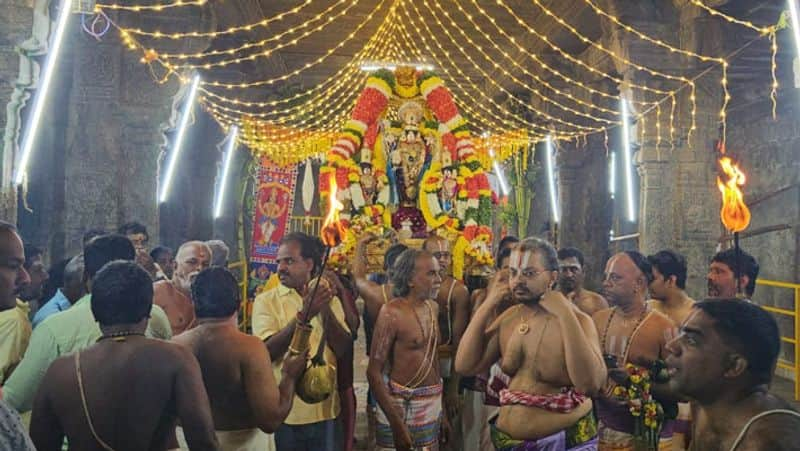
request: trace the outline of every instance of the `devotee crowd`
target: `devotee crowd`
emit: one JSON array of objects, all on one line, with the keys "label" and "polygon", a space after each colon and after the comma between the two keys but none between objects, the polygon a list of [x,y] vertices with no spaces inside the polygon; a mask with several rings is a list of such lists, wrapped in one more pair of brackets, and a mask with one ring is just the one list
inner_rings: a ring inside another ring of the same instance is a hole
[{"label": "devotee crowd", "polygon": [[[600,293],[585,288],[585,256],[576,248],[556,249],[544,239],[504,237],[497,245],[494,270],[488,278],[453,278],[451,242],[433,235],[418,249],[395,243],[385,252],[383,271],[373,272],[367,263],[367,246],[378,237],[367,234],[359,238],[348,276],[323,270],[324,247],[318,238],[297,232],[286,234],[277,253],[277,283],[254,298],[250,325],[240,323],[242,301],[239,283],[226,267],[229,250],[223,241],[188,241],[174,251],[161,245],[148,250],[149,236],[143,225],[129,222],[113,233],[95,228],[84,233],[82,252],[45,267],[42,251],[25,244],[15,226],[0,221],[0,430],[0,450],[170,450],[353,450],[356,410],[366,407],[368,422],[367,450],[800,450],[800,416],[788,403],[769,392],[780,349],[779,327],[771,315],[752,301],[760,266],[745,251],[725,250],[710,257],[707,299],[696,301],[686,293],[687,259],[670,249],[647,256],[631,249],[611,256],[606,263]],[[354,342],[363,321],[367,344],[368,406],[357,407],[354,389]],[[296,335],[308,336],[308,349],[297,349]]]}]

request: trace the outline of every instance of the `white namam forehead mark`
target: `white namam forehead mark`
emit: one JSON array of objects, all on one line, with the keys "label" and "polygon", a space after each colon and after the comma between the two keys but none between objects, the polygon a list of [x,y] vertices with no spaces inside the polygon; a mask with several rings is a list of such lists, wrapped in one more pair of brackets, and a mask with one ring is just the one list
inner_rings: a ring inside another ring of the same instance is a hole
[{"label": "white namam forehead mark", "polygon": [[521,271],[530,267],[531,259],[535,253],[534,251],[526,251],[522,252],[517,250],[513,250],[510,259],[510,263],[509,267],[514,269],[518,271]]}]

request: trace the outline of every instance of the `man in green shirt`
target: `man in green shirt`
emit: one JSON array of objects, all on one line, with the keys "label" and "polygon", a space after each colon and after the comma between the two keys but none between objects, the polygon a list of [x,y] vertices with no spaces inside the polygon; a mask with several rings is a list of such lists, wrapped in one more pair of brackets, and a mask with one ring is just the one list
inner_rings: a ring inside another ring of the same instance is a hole
[{"label": "man in green shirt", "polygon": [[[40,324],[33,333],[26,352],[21,362],[3,387],[4,400],[19,412],[26,412],[31,410],[35,394],[50,364],[60,356],[67,355],[86,348],[94,344],[103,335],[91,311],[90,295],[86,295],[68,310],[53,315]],[[89,242],[84,249],[86,291],[91,291],[91,279],[106,263],[116,260],[124,260],[133,261],[136,255],[133,245],[124,235],[104,235],[96,238]],[[171,339],[171,328],[166,315],[160,307],[153,305],[146,333],[149,338]]]}]

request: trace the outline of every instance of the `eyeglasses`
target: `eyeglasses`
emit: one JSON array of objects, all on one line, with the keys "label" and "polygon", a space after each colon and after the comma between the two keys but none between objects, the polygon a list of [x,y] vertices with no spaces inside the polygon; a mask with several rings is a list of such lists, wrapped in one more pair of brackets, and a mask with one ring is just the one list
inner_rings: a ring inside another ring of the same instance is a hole
[{"label": "eyeglasses", "polygon": [[517,277],[525,279],[532,279],[543,273],[548,272],[548,270],[543,270],[537,271],[530,269],[526,269],[518,273],[515,269],[510,269],[510,277],[513,278]]}]

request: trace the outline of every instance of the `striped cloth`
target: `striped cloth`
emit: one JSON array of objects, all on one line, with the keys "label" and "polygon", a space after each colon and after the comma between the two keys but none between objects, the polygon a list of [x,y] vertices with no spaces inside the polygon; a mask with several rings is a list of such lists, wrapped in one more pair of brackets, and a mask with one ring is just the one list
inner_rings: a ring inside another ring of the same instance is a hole
[{"label": "striped cloth", "polygon": [[[411,389],[389,380],[389,388],[395,405],[403,414],[403,420],[409,431],[414,445],[414,450],[437,451],[442,412],[442,396],[443,388],[442,383],[428,386]],[[392,430],[383,409],[379,408],[377,412],[376,445],[378,450],[389,449],[394,449]]]},{"label": "striped cloth", "polygon": [[568,413],[572,411],[586,401],[588,397],[570,387],[561,389],[561,393],[555,394],[539,395],[530,393],[505,389],[500,392],[500,406],[515,405],[520,405],[540,408],[551,412]]},{"label": "striped cloth", "polygon": [[499,393],[503,390],[507,388],[511,378],[503,372],[498,363],[494,363],[490,368],[488,381],[486,385],[486,390],[485,405],[500,406]]}]

